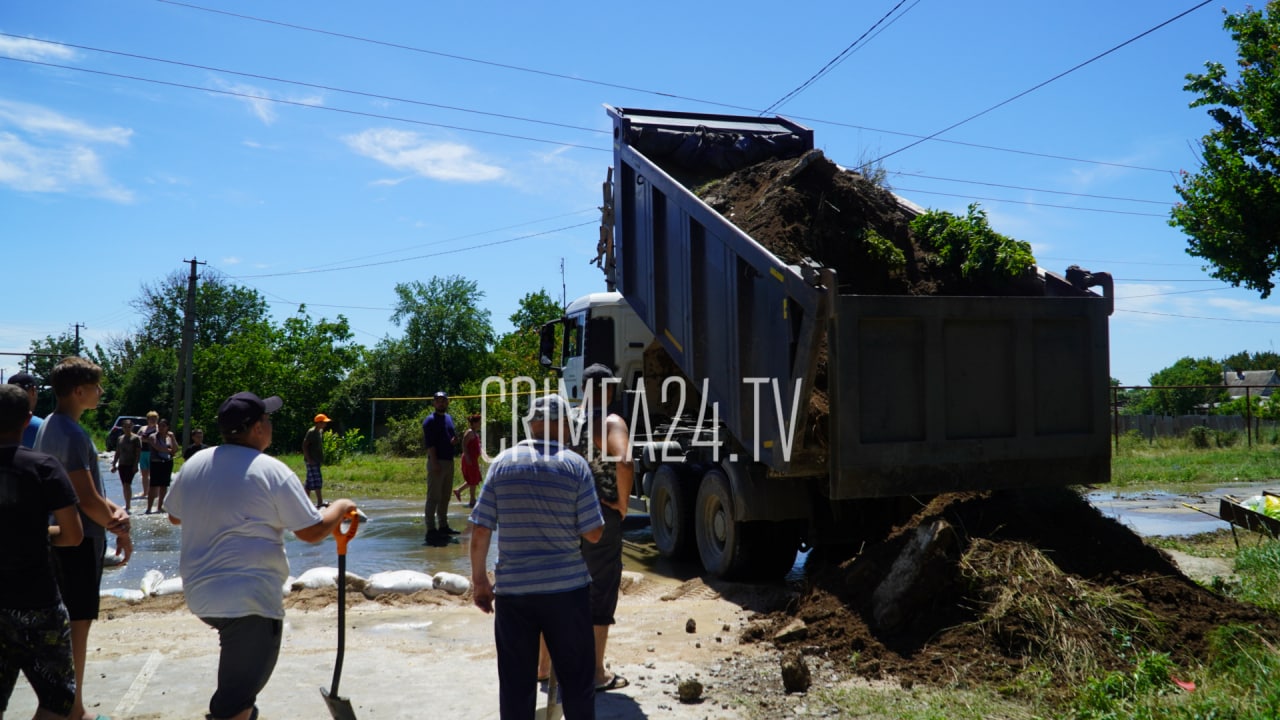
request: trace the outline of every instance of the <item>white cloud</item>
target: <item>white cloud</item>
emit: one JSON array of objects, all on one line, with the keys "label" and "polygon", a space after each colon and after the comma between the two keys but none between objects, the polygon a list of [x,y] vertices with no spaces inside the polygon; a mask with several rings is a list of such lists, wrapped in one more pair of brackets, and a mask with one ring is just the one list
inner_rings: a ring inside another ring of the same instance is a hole
[{"label": "white cloud", "polygon": [[473,148],[459,143],[430,141],[413,132],[383,128],[367,130],[344,138],[349,147],[357,153],[400,171],[409,171],[421,176],[436,180],[466,182],[488,182],[502,179],[507,174],[503,168],[483,162]]},{"label": "white cloud", "polygon": [[234,98],[247,105],[255,116],[266,125],[272,125],[278,117],[274,105],[270,99],[270,94],[264,89],[249,85],[237,83],[231,83],[218,79],[215,84],[227,91],[238,95]]},{"label": "white cloud", "polygon": [[220,88],[228,92],[236,94],[235,99],[247,105],[252,113],[266,125],[272,125],[279,117],[277,111],[278,100],[282,100],[292,103],[315,106],[323,106],[323,98],[317,95],[299,96],[282,96],[278,98],[266,89],[251,85],[240,83],[231,83],[216,77],[213,82]]},{"label": "white cloud", "polygon": [[233,256],[228,256],[230,257],[225,257],[219,262],[223,265],[237,265],[242,262],[240,258]]},{"label": "white cloud", "polygon": [[119,185],[108,176],[97,153],[91,148],[80,145],[70,145],[62,147],[37,146],[12,133],[0,131],[0,184],[25,192],[57,193],[80,191],[118,203],[131,203],[134,199],[133,192]]},{"label": "white cloud", "polygon": [[0,184],[25,192],[61,193],[79,192],[121,203],[133,202],[135,193],[119,184],[108,175],[101,156],[92,146],[104,144],[127,146],[133,133],[131,129],[114,126],[95,126],[81,120],[63,115],[46,107],[7,100],[0,98]]},{"label": "white cloud", "polygon": [[52,60],[71,60],[77,58],[77,53],[71,48],[31,38],[0,37],[0,55],[11,57],[23,60],[45,61]]},{"label": "white cloud", "polygon": [[62,136],[76,142],[127,145],[133,133],[131,129],[113,126],[105,127],[96,127],[41,106],[0,99],[0,127],[7,125],[26,133],[44,136]]}]

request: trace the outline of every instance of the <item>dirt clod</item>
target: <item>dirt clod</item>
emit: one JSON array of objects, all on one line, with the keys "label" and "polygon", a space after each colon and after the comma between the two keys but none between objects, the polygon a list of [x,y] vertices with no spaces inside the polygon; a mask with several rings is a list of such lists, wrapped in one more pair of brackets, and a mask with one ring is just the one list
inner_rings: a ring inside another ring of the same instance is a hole
[{"label": "dirt clod", "polygon": [[781,674],[785,690],[789,693],[799,693],[806,692],[811,684],[811,673],[803,655],[796,653],[787,653],[783,658],[781,665]]}]

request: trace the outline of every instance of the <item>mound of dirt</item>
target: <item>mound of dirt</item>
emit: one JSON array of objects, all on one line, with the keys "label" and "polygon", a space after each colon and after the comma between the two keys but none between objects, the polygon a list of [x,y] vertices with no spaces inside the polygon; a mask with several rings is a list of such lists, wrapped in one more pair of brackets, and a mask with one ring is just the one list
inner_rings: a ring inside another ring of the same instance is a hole
[{"label": "mound of dirt", "polygon": [[[1149,547],[1129,529],[1101,515],[1077,493],[1064,489],[939,495],[901,527],[854,558],[821,572],[790,612],[775,613],[745,631],[743,639],[766,640],[828,658],[862,676],[941,686],[1003,685],[1031,667],[1048,670],[1063,686],[1101,672],[1131,668],[1139,652],[1167,652],[1177,666],[1187,667],[1207,659],[1212,631],[1226,625],[1247,625],[1269,641],[1280,639],[1280,616],[1228,599],[1186,579],[1163,552]],[[904,550],[928,529],[945,538],[919,564],[920,576],[895,598],[892,613],[880,602]]]}]

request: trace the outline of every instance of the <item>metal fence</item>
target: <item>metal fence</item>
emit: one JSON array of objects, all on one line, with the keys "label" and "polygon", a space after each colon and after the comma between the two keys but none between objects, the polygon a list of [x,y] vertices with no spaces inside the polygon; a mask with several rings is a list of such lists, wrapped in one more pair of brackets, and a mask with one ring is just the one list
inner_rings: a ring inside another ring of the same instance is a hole
[{"label": "metal fence", "polygon": [[[1149,441],[1156,438],[1183,437],[1195,427],[1205,427],[1216,432],[1238,432],[1243,433],[1249,446],[1261,441],[1262,436],[1275,437],[1278,425],[1277,421],[1260,419],[1249,412],[1250,404],[1246,402],[1246,415],[1215,415],[1208,412],[1212,399],[1220,396],[1227,388],[1221,385],[1201,385],[1197,386],[1113,386],[1112,399],[1113,433],[1117,448],[1121,436],[1131,431],[1136,431]],[[1198,391],[1203,392],[1206,399],[1204,413],[1179,415],[1126,414],[1120,400],[1120,392],[1126,390],[1143,390]],[[1259,385],[1230,387],[1244,390],[1246,400],[1263,395],[1272,388]]]}]

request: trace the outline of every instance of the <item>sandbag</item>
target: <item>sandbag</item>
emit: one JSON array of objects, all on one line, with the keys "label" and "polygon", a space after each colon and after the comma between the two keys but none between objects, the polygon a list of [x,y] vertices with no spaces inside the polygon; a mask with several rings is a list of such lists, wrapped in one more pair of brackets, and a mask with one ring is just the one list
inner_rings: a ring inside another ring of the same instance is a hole
[{"label": "sandbag", "polygon": [[164,580],[164,576],[162,572],[157,569],[151,569],[146,571],[140,582],[140,588],[144,595],[152,595],[157,585]]},{"label": "sandbag", "polygon": [[183,594],[183,582],[181,577],[174,577],[165,579],[157,584],[152,592],[152,595],[159,596],[164,596],[174,594]]},{"label": "sandbag", "polygon": [[384,593],[411,593],[426,589],[432,589],[436,586],[433,577],[424,573],[408,570],[378,572],[369,577],[364,588],[365,596],[372,597]]},{"label": "sandbag", "polygon": [[433,578],[433,585],[435,589],[439,589],[454,595],[461,595],[467,592],[471,587],[469,579],[463,576],[454,573],[444,572],[439,572]]},{"label": "sandbag", "polygon": [[137,602],[143,600],[146,596],[141,590],[121,588],[100,589],[100,597],[112,597],[117,598],[131,602]]},{"label": "sandbag", "polygon": [[[309,569],[296,579],[291,585],[292,590],[323,588],[337,588],[337,567],[318,567]],[[345,574],[347,587],[359,591],[363,589],[368,581],[364,578],[349,572]]]}]

